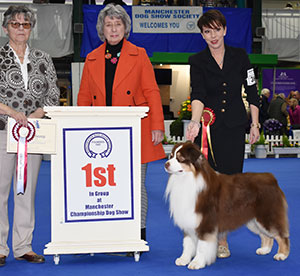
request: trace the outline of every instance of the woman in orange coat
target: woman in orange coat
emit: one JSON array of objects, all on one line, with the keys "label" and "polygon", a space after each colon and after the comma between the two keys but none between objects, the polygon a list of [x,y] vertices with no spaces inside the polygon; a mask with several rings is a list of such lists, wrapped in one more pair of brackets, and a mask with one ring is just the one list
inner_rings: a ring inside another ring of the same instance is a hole
[{"label": "woman in orange coat", "polygon": [[131,22],[130,18],[126,12],[120,5],[108,4],[99,14],[96,27],[100,38],[104,43],[99,47],[87,55],[83,71],[77,103],[80,106],[149,106],[150,109],[147,117],[142,119],[141,135],[142,143],[141,153],[142,167],[142,200],[141,237],[145,240],[145,236],[147,205],[147,195],[145,187],[145,178],[147,163],[159,159],[165,158],[165,154],[161,143],[163,139],[164,129],[164,121],[161,101],[160,92],[155,79],[153,68],[144,48],[138,47],[127,41],[131,27]]}]

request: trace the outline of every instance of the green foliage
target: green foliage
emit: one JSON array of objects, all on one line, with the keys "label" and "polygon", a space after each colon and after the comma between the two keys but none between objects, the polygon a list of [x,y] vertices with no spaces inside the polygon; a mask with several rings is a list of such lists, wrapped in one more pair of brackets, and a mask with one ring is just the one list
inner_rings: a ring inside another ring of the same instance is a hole
[{"label": "green foliage", "polygon": [[166,135],[164,135],[164,140],[163,138],[162,144],[166,145],[167,144],[177,144],[171,139],[167,139]]},{"label": "green foliage", "polygon": [[266,145],[266,141],[265,138],[264,133],[265,132],[261,131],[259,139],[256,143],[253,144],[256,145]]},{"label": "green foliage", "polygon": [[171,137],[175,136],[176,137],[182,137],[183,135],[183,123],[181,119],[179,118],[177,119],[170,124],[170,133]]},{"label": "green foliage", "polygon": [[190,99],[185,100],[187,101],[182,102],[180,110],[178,113],[180,121],[181,120],[190,120],[191,118],[192,112],[191,107],[191,103]]},{"label": "green foliage", "polygon": [[282,135],[282,141],[283,147],[291,147],[291,145],[287,136],[288,135],[283,134],[285,135]]}]

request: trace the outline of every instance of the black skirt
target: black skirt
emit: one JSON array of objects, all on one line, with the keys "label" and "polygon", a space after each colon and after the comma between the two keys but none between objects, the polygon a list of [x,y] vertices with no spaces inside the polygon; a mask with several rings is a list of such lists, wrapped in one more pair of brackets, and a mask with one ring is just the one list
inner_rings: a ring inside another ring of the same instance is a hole
[{"label": "black skirt", "polygon": [[[244,157],[245,147],[245,127],[243,126],[238,127],[234,128],[229,128],[224,125],[222,126],[218,126],[218,128],[210,128],[211,139],[212,143],[212,149],[214,157],[213,160],[212,155],[209,148],[208,155],[208,160],[211,166],[217,171],[221,173],[230,174],[238,173],[242,172],[243,168]],[[197,136],[196,142],[201,146],[201,131],[198,137]]]}]

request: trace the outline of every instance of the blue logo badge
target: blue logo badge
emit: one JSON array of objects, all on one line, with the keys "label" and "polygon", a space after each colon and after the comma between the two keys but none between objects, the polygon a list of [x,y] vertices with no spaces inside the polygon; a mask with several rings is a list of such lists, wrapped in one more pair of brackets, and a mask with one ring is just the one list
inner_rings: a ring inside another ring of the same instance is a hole
[{"label": "blue logo badge", "polygon": [[190,31],[195,29],[196,25],[194,21],[188,21],[186,24],[186,25],[187,30],[191,30]]},{"label": "blue logo badge", "polygon": [[100,132],[96,132],[88,136],[84,143],[84,149],[89,158],[94,158],[98,155],[102,158],[107,157],[109,156],[112,150],[112,144],[111,139],[105,134]]}]

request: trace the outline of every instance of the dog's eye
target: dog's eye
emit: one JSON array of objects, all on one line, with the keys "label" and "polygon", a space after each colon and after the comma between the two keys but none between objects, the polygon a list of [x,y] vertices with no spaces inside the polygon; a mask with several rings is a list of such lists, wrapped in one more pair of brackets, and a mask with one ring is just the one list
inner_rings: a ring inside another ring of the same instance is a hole
[{"label": "dog's eye", "polygon": [[185,159],[182,155],[178,154],[177,155],[176,157],[179,162],[183,163],[185,160]]},{"label": "dog's eye", "polygon": [[170,153],[169,157],[168,155],[168,159],[174,158],[172,157],[174,156],[173,153]]}]

